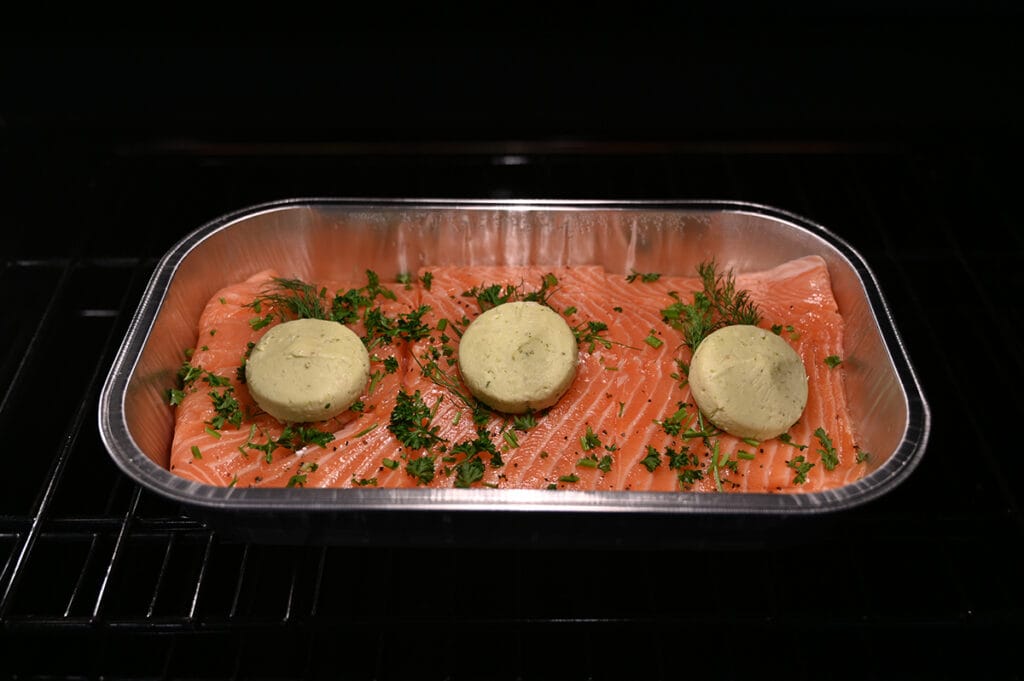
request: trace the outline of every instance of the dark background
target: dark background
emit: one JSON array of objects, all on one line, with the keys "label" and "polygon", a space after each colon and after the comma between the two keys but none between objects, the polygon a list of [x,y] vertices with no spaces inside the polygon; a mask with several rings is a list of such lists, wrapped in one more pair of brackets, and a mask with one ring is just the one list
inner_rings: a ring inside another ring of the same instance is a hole
[{"label": "dark background", "polygon": [[[456,30],[454,13],[429,26],[411,17],[389,32],[378,22],[342,24],[333,32],[221,36],[5,34],[0,53],[0,283],[6,295],[0,322],[0,425],[9,472],[0,478],[0,673],[17,678],[277,678],[350,674],[355,678],[660,679],[692,674],[805,678],[1021,678],[1015,650],[1024,631],[1022,456],[1019,442],[1024,229],[1018,214],[1024,85],[1019,56],[1022,15],[1008,3],[909,3],[741,8],[598,17],[605,25],[551,12],[528,17],[507,9],[472,30]],[[303,196],[484,198],[731,199],[763,203],[804,215],[841,235],[863,254],[878,277],[933,411],[929,449],[912,478],[884,498],[843,515],[824,533],[757,548],[600,550],[262,546],[230,540],[124,478],[108,458],[94,426],[98,392],[154,264],[179,238],[225,212],[276,199]]]}]

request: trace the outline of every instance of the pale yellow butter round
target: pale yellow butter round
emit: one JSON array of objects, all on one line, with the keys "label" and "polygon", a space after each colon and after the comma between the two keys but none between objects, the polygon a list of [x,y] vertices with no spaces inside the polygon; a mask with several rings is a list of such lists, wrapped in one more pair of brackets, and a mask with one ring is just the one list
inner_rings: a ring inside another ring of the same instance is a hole
[{"label": "pale yellow butter round", "polygon": [[246,380],[250,393],[262,409],[282,422],[307,422],[328,419],[349,408],[362,395],[369,377],[370,367],[368,352],[357,334],[342,324],[318,319],[302,319],[283,323],[270,329],[254,347],[246,364]]},{"label": "pale yellow butter round", "polygon": [[690,363],[689,382],[693,397],[700,411],[717,427],[735,436],[760,440],[771,439],[787,431],[802,415],[807,402],[808,378],[801,357],[784,339],[769,331],[751,325],[733,325],[724,327],[707,336],[699,345]]},{"label": "pale yellow butter round", "polygon": [[559,314],[547,306],[534,302],[513,302],[500,305],[484,312],[469,325],[460,340],[458,361],[462,378],[474,396],[493,409],[507,413],[518,414],[550,407],[566,392],[576,375],[578,352],[577,342],[571,328]]}]

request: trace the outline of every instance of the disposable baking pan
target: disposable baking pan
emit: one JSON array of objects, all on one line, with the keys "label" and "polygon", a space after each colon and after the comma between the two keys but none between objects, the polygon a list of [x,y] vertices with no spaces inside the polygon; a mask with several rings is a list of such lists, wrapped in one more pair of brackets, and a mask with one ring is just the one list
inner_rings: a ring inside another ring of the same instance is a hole
[{"label": "disposable baking pan", "polygon": [[[152,492],[180,503],[184,509],[234,539],[273,543],[622,547],[754,545],[817,530],[823,520],[847,513],[890,492],[909,476],[925,451],[930,425],[928,406],[875,277],[862,255],[824,227],[780,209],[747,203],[707,201],[376,200],[319,198],[275,201],[216,218],[183,238],[157,264],[110,371],[101,395],[98,414],[101,436],[116,465],[131,479]],[[483,264],[603,265],[608,271],[689,274],[709,254],[737,272],[765,269],[813,253],[825,259],[846,328],[844,361],[849,404],[862,447],[873,454],[867,474],[853,484],[817,493],[769,494],[497,489],[229,488],[193,483],[167,471],[175,417],[164,396],[182,362],[182,350],[194,344],[199,314],[214,291],[268,267],[313,280],[373,269],[386,281],[422,265]]]}]

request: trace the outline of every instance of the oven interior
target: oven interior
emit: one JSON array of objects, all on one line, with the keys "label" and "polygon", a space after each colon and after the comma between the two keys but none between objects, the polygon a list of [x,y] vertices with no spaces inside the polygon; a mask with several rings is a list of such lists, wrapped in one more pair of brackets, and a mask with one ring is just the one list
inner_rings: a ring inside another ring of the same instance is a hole
[{"label": "oven interior", "polygon": [[[38,47],[5,48],[9,63],[43,62],[5,76],[5,91],[22,99],[4,105],[0,139],[3,313],[0,317],[0,421],[9,469],[0,479],[0,671],[12,678],[290,678],[296,676],[367,678],[675,678],[682,670],[731,678],[762,673],[768,660],[793,678],[1017,678],[1013,645],[1024,631],[1024,463],[1014,434],[1024,408],[1021,389],[1024,231],[1016,204],[1021,175],[1019,124],[1022,77],[1005,62],[1010,43],[980,37],[1006,38],[1020,18],[1011,10],[968,34],[969,57],[937,49],[958,32],[953,19],[901,48],[896,29],[876,28],[882,41],[859,67],[839,58],[854,29],[825,20],[841,37],[839,48],[807,37],[826,57],[798,73],[811,96],[799,107],[781,75],[759,79],[724,58],[696,84],[701,96],[668,95],[683,125],[648,106],[649,128],[617,97],[651,95],[667,83],[667,67],[637,77],[645,55],[623,64],[602,50],[603,77],[579,82],[563,111],[537,113],[560,90],[557,76],[546,74],[506,113],[487,124],[473,106],[494,106],[505,92],[492,77],[478,91],[413,125],[392,109],[406,100],[396,93],[373,128],[371,112],[339,113],[355,134],[332,122],[323,107],[346,112],[343,94],[311,96],[311,75],[291,84],[317,105],[307,119],[277,103],[261,114],[250,99],[217,100],[212,112],[198,113],[221,81],[211,76],[187,91],[158,53],[133,50],[44,53]],[[795,212],[828,227],[863,254],[875,272],[933,411],[932,433],[922,462],[907,481],[881,499],[831,518],[828,531],[765,546],[645,547],[626,549],[286,546],[230,540],[175,504],[132,484],[112,463],[95,427],[99,391],[153,267],[178,238],[219,215],[250,205],[297,196],[595,199],[723,199],[762,203]],[[191,50],[183,67],[199,73],[208,62],[249,84],[291,72],[276,54]],[[141,56],[142,63],[100,81],[96,99],[59,111],[63,98],[85,95],[89,85],[70,77]],[[113,91],[148,68],[180,89],[177,103],[140,84],[143,105]],[[464,89],[499,58],[479,40],[486,62],[458,70]],[[550,44],[516,62],[522,72],[555,56]],[[596,85],[623,121],[586,113],[601,102]],[[729,74],[752,92],[732,95],[711,73]],[[64,68],[61,96],[36,83]],[[560,78],[588,73],[581,60],[570,60]],[[450,49],[437,59],[447,66],[470,53]],[[438,102],[422,73],[416,95]],[[949,108],[925,117],[924,107],[945,101]],[[855,97],[838,97],[839,85],[860,89]],[[918,95],[900,90],[911,72]],[[886,75],[886,53],[899,73]]]}]

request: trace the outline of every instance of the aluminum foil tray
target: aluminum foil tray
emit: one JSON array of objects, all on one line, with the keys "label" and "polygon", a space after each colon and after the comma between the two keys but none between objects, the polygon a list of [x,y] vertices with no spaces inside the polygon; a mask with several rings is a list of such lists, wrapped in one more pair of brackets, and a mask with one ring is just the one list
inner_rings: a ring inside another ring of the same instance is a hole
[{"label": "aluminum foil tray", "polygon": [[[867,263],[852,247],[820,225],[776,208],[744,203],[704,201],[543,201],[375,200],[319,198],[282,201],[257,206],[217,218],[187,235],[164,256],[154,271],[104,385],[98,411],[100,434],[116,465],[137,484],[173,501],[230,537],[259,542],[297,544],[456,545],[558,547],[756,546],[817,531],[823,522],[887,494],[908,477],[925,451],[930,424],[928,407],[881,291]],[[863,448],[873,453],[868,474],[854,483],[829,491],[794,494],[681,493],[493,489],[219,488],[190,482],[167,471],[175,417],[164,396],[182,362],[182,350],[194,344],[199,315],[213,292],[268,267],[312,280],[373,269],[387,282],[422,265],[459,264],[603,265],[607,270],[689,274],[708,253],[737,272],[766,269],[791,259],[817,253],[826,261],[846,328],[845,346],[848,400]]]}]

